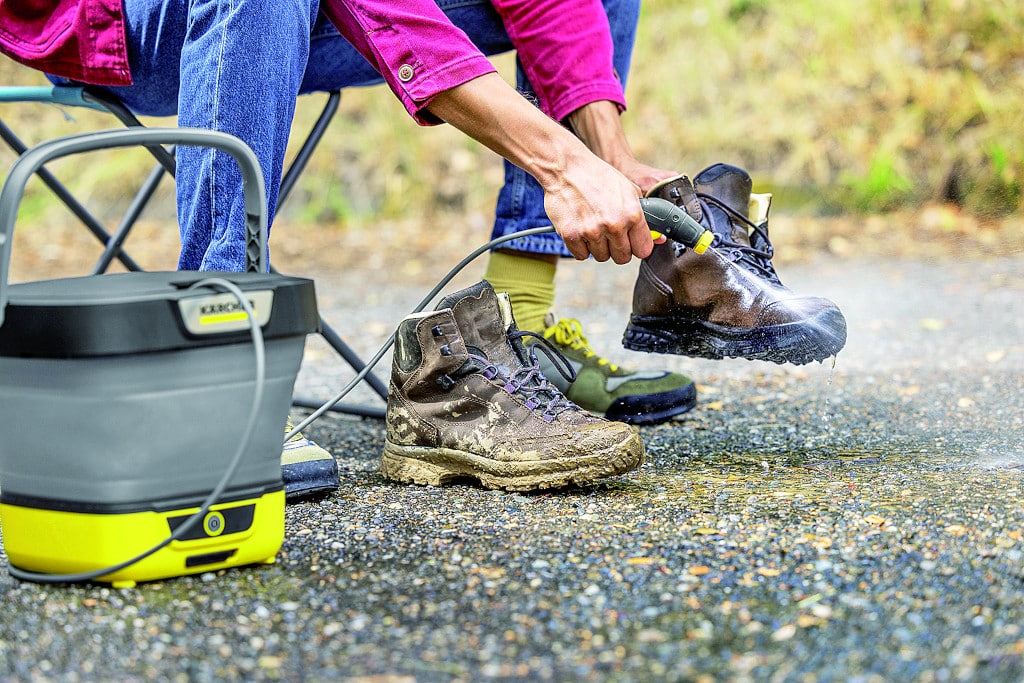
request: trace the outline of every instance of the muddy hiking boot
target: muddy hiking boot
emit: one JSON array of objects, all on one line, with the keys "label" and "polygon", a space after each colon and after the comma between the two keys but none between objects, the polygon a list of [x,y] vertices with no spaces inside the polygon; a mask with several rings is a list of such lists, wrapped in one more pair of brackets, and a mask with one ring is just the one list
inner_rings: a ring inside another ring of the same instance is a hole
[{"label": "muddy hiking boot", "polygon": [[846,343],[846,320],[836,305],[825,298],[800,296],[783,286],[772,264],[773,250],[768,233],[769,195],[751,194],[751,177],[740,168],[718,163],[697,174],[692,184],[685,175],[670,179],[649,190],[648,195],[673,201],[716,235],[712,247],[702,254],[670,241],[656,246],[651,255],[641,263],[633,297],[633,310],[622,341],[627,349],[715,359],[735,357],[801,365],[836,355]]},{"label": "muddy hiking boot", "polygon": [[488,282],[484,281],[444,298],[436,311],[411,315],[401,322],[396,335],[386,420],[386,441],[380,469],[384,477],[406,483],[438,485],[469,477],[478,480],[485,488],[524,491],[586,484],[640,467],[645,457],[645,447],[635,428],[623,423],[608,421],[582,410],[545,379],[537,364],[537,347],[525,348],[522,338],[533,334],[516,329],[507,296],[498,297]]}]

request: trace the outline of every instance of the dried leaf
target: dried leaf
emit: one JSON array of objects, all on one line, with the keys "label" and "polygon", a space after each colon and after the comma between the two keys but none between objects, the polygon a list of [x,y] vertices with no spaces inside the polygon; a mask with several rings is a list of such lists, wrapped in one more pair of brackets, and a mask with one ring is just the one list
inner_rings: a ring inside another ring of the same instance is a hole
[{"label": "dried leaf", "polygon": [[822,599],[823,595],[821,593],[817,593],[806,597],[802,599],[796,603],[797,607],[801,608],[805,608],[815,604]]},{"label": "dried leaf", "polygon": [[636,635],[636,640],[641,643],[660,643],[665,642],[669,639],[667,634],[661,631],[654,629],[641,629]]},{"label": "dried leaf", "polygon": [[478,574],[488,579],[496,579],[504,577],[507,571],[502,567],[479,567],[472,569],[472,573]]}]

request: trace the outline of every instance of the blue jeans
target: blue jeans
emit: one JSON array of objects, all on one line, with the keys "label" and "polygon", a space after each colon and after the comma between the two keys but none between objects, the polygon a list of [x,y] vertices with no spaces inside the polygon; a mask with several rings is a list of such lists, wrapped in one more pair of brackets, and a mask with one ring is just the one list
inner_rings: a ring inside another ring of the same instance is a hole
[{"label": "blue jeans", "polygon": [[[318,11],[318,0],[195,0],[189,4],[159,0],[124,0],[133,85],[109,89],[129,108],[141,115],[167,116],[177,114],[179,126],[209,128],[234,134],[249,144],[259,160],[266,180],[269,220],[273,219],[295,102],[299,94],[383,83],[382,78]],[[177,198],[182,247],[179,268],[189,270],[241,270],[244,266],[244,236],[245,214],[240,175],[233,159],[222,152],[184,146],[178,150]],[[505,185],[498,197],[494,236],[550,224],[543,210],[543,190],[529,174],[506,162]],[[500,18],[487,0],[438,0],[438,4],[487,56],[513,49]],[[616,71],[626,79],[639,10],[639,0],[605,0],[613,35]],[[508,248],[570,256],[559,236],[552,234],[512,242]],[[520,89],[530,90],[520,68],[518,75]]]}]

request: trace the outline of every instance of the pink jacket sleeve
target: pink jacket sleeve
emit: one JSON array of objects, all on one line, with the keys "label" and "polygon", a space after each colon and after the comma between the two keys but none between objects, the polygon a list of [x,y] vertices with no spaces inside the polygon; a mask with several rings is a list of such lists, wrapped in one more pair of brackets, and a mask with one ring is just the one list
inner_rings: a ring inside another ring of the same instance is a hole
[{"label": "pink jacket sleeve", "polygon": [[410,114],[421,124],[432,124],[440,122],[425,110],[433,96],[496,69],[461,30],[454,26],[432,0],[322,0],[320,8],[341,33],[380,73]]},{"label": "pink jacket sleeve", "polygon": [[127,85],[131,83],[125,37],[125,24],[120,2],[112,3],[106,0],[0,0],[0,52],[27,66],[72,79],[103,85]]},{"label": "pink jacket sleeve", "polygon": [[[321,9],[349,41],[372,63],[408,110],[421,124],[438,122],[424,109],[435,95],[495,69],[462,31],[453,25],[432,0],[322,0]],[[491,0],[502,19],[527,74],[538,95],[543,112],[560,121],[581,106],[595,101],[610,100],[625,109],[624,93],[612,65],[612,45],[607,18],[600,0]]]},{"label": "pink jacket sleeve", "polygon": [[[439,93],[496,69],[459,28],[453,26],[432,0],[323,0],[321,9],[345,37],[375,66],[412,116],[422,123],[438,123],[424,108]],[[494,0],[545,112],[559,121],[579,107],[590,102],[607,99],[624,106],[624,97],[611,65],[611,45],[607,22],[600,0]],[[62,76],[98,84],[125,85],[130,83],[121,3],[104,0],[0,0],[0,51],[23,63]]]},{"label": "pink jacket sleeve", "polygon": [[600,0],[491,0],[501,16],[528,78],[536,91],[543,110],[559,122],[582,105],[601,100],[611,100],[624,109],[625,99],[623,90],[612,65],[612,45],[608,21]]}]

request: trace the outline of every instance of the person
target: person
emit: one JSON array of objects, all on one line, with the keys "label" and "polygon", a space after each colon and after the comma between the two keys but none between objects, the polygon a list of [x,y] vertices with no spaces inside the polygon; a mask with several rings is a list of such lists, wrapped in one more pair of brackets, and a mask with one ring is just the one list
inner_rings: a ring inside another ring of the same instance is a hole
[{"label": "person", "polygon": [[[606,137],[587,139],[592,125],[624,107],[623,86],[615,74],[607,13],[597,0],[553,1],[494,0],[493,4],[450,2],[415,0],[399,4],[376,0],[308,0],[283,7],[267,0],[199,1],[186,6],[161,0],[128,0],[110,5],[99,0],[83,0],[75,5],[48,0],[0,1],[0,16],[8,30],[0,35],[0,50],[54,77],[106,87],[138,114],[177,115],[179,124],[234,133],[253,148],[265,174],[269,215],[273,217],[286,145],[297,94],[384,81],[418,123],[453,125],[530,175],[542,192],[544,212],[571,256],[620,263],[650,256],[655,246],[639,207],[640,186],[597,153]],[[537,353],[525,353],[522,340],[530,331],[517,329],[505,300],[474,290],[448,302],[457,314],[430,329],[441,339],[453,328],[460,343],[442,345],[437,353],[463,358],[463,365],[437,377],[441,387],[460,387],[475,408],[492,412],[469,426],[455,407],[434,411],[439,395],[416,393],[400,382],[388,405],[388,444],[404,462],[381,471],[401,481],[446,480],[452,476],[481,475],[472,463],[482,457],[499,468],[515,461],[518,471],[494,485],[519,489],[586,481],[630,470],[644,460],[634,432],[580,412],[538,369]],[[230,157],[211,150],[184,147],[178,150],[178,211],[183,245],[178,267],[191,270],[238,270],[244,262],[244,211],[239,174]],[[507,50],[511,41],[536,90],[539,109],[502,80],[483,53]],[[334,459],[307,439],[300,439],[282,455],[282,474],[315,481],[317,467]],[[397,350],[392,383],[427,347],[418,327]],[[605,465],[584,464],[585,454],[566,444],[586,443],[586,454],[600,454]],[[336,485],[336,469],[318,481],[332,490]],[[469,355],[456,351],[474,339],[479,342]],[[493,45],[489,32],[495,25],[503,30]],[[504,337],[483,333],[498,325]],[[539,432],[531,426],[538,418],[547,427]],[[578,135],[558,123],[568,119]],[[452,453],[458,453],[459,468],[450,463]],[[309,492],[299,480],[291,489]],[[581,429],[592,436],[580,442]],[[555,466],[558,477],[545,476]]]}]

